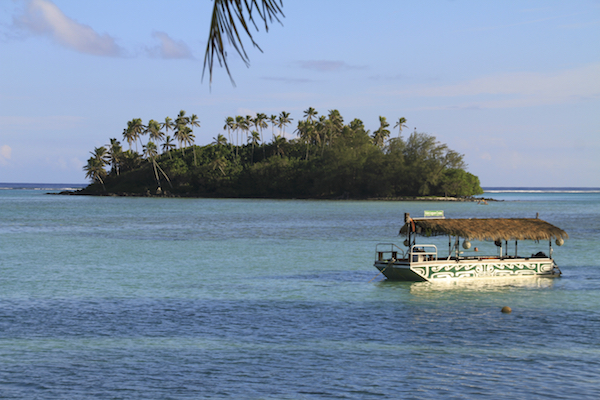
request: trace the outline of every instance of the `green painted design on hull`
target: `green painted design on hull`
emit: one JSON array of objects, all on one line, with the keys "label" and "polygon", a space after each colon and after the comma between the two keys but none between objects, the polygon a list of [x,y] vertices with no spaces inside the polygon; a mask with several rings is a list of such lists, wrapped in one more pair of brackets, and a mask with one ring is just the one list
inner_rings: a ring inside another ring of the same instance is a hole
[{"label": "green painted design on hull", "polygon": [[556,276],[560,275],[553,260],[537,260],[534,262],[521,262],[499,261],[487,263],[478,262],[476,263],[458,263],[454,262],[435,265],[403,265],[380,263],[375,262],[375,266],[390,280],[429,281],[452,279],[479,278],[510,277],[539,276]]}]

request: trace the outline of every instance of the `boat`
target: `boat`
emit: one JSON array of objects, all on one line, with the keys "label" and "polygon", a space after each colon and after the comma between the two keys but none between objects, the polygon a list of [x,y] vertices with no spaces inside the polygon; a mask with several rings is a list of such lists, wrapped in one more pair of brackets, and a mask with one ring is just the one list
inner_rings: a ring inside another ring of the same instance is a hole
[{"label": "boat", "polygon": [[[565,231],[537,217],[533,218],[468,218],[454,219],[445,217],[443,211],[426,211],[422,218],[411,218],[407,212],[404,216],[404,224],[400,230],[400,235],[406,235],[403,248],[393,243],[377,243],[374,266],[389,280],[408,281],[444,281],[458,279],[528,277],[536,276],[559,277],[562,273],[553,258],[552,241],[560,247],[569,236]],[[544,240],[549,240],[548,255],[542,250],[528,256],[517,255],[519,240],[529,240],[537,242]],[[417,236],[430,237],[448,235],[448,255],[442,255],[435,244],[416,244]],[[479,253],[476,247],[471,251],[465,252],[460,249],[460,241],[464,250],[471,249],[471,241],[493,241],[497,248],[496,255],[484,255]],[[509,255],[509,241],[514,241],[514,254]]]}]

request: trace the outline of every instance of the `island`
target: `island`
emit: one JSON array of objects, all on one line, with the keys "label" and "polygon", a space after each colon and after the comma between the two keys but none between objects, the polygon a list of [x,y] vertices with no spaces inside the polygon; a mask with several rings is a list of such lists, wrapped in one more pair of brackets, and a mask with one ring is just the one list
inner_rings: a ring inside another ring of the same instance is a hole
[{"label": "island", "polygon": [[371,133],[358,118],[346,124],[338,110],[331,110],[325,117],[311,107],[304,111],[304,118],[298,121],[293,133],[296,137],[288,140],[285,131],[293,120],[287,112],[269,116],[260,112],[253,116],[226,117],[222,132],[213,138],[213,142],[204,146],[194,145],[194,129],[201,126],[196,114],[189,116],[182,110],[174,120],[168,117],[161,122],[151,119],[145,125],[139,117],[128,121],[121,138],[129,145],[126,151],[117,138],[111,138],[106,146],[96,147],[84,168],[87,177],[93,181],[90,185],[71,194],[97,195],[189,197],[332,199],[463,198],[483,194],[478,177],[466,171],[464,156],[438,141],[435,136],[415,130],[405,139],[402,134],[407,119],[399,118],[391,132],[386,117],[379,116],[379,128]]}]

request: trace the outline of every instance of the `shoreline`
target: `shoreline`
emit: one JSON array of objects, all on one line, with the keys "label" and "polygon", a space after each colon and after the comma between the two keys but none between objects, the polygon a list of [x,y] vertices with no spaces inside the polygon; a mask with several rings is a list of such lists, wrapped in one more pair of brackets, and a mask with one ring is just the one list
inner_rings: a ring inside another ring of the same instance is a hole
[{"label": "shoreline", "polygon": [[45,193],[51,195],[68,195],[87,196],[110,197],[135,197],[158,198],[195,198],[218,199],[253,199],[276,200],[329,200],[376,201],[428,201],[432,202],[436,201],[445,202],[476,202],[482,204],[486,204],[490,201],[494,202],[501,201],[492,198],[476,197],[466,197],[418,196],[404,196],[384,198],[353,198],[347,195],[328,198],[298,197],[293,198],[283,197],[236,197],[214,196],[184,195],[177,195],[167,192],[160,194],[153,194],[149,192],[143,193],[127,193],[123,192],[117,193],[82,193],[79,191],[62,191],[58,193]]}]

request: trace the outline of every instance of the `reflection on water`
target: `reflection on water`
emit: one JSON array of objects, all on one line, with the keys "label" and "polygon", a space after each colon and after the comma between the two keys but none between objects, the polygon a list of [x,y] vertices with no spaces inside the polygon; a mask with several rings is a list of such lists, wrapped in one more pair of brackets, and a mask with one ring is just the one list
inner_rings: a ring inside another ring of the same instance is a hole
[{"label": "reflection on water", "polygon": [[465,291],[488,292],[499,292],[516,289],[534,289],[549,288],[553,286],[555,281],[561,278],[551,277],[524,277],[502,278],[491,278],[486,278],[455,280],[450,279],[433,282],[416,282],[411,284],[410,289],[411,294],[420,294],[432,292],[454,290]]}]

